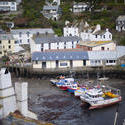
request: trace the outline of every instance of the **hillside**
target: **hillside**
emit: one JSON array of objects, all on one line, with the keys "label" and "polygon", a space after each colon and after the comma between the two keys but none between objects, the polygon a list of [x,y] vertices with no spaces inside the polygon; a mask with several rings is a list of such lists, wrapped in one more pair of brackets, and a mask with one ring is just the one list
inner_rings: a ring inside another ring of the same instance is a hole
[{"label": "hillside", "polygon": [[[23,10],[22,11],[22,13],[12,14],[7,17],[9,18],[3,18],[2,14],[0,14],[0,20],[7,21],[14,21],[15,23],[15,28],[23,28],[42,27],[52,27],[55,31],[57,35],[61,36],[62,34],[62,29],[64,26],[66,20],[68,20],[72,23],[76,22],[80,22],[81,20],[86,21],[90,24],[92,25],[101,24],[102,28],[109,28],[111,32],[118,34],[115,31],[115,21],[118,16],[121,15],[125,14],[125,7],[124,0],[110,0],[110,3],[109,0],[75,0],[78,2],[90,1],[90,5],[94,5],[91,12],[84,12],[79,15],[74,15],[70,10],[71,7],[72,9],[73,1],[74,0],[61,0],[61,7],[63,12],[61,17],[58,21],[54,21],[46,19],[40,12],[41,12],[43,5],[45,5],[45,0],[23,0],[23,1],[19,8],[20,8],[19,11]],[[118,38],[116,37],[116,39],[119,39],[119,36]],[[49,0],[47,1],[51,1],[53,0]],[[102,12],[102,8],[104,8],[103,10]],[[117,36],[119,35],[115,35]]]}]

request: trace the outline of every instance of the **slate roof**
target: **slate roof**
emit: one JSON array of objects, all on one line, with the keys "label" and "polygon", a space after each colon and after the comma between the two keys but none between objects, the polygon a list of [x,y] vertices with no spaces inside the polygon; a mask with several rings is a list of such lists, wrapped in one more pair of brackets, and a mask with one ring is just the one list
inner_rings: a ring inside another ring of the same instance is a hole
[{"label": "slate roof", "polygon": [[35,61],[37,60],[42,61],[48,61],[63,60],[84,60],[82,59],[89,60],[87,59],[92,60],[117,60],[117,58],[119,58],[125,55],[125,46],[118,46],[115,51],[73,51],[57,52],[34,52],[32,55],[32,60]]},{"label": "slate roof", "polygon": [[37,61],[35,60],[44,61],[52,61],[55,60],[53,61],[58,60],[79,60],[88,59],[88,55],[87,52],[81,51],[76,51],[70,52],[72,51],[68,52],[67,51],[63,52],[34,52],[32,55],[32,60]]},{"label": "slate roof", "polygon": [[38,32],[41,34],[45,34],[46,32],[51,34],[55,34],[54,33],[53,29],[49,28],[32,28],[30,29],[12,29],[11,32],[13,34],[19,34],[21,32],[23,34],[27,34],[25,33],[30,32],[32,34],[36,34]]},{"label": "slate roof", "polygon": [[108,60],[109,59],[116,60],[116,59],[121,57],[125,55],[125,46],[117,46],[116,50],[114,51],[88,51],[88,56],[90,60]]},{"label": "slate roof", "polygon": [[118,21],[125,21],[125,15],[122,15],[118,17],[117,20]]},{"label": "slate roof", "polygon": [[13,36],[11,35],[13,34],[0,34],[0,40],[14,40]]},{"label": "slate roof", "polygon": [[81,40],[81,38],[76,36],[69,36],[65,37],[38,37],[34,38],[35,43],[38,44],[43,43],[47,43],[58,42],[56,43],[61,42],[66,42],[73,41],[77,41]]},{"label": "slate roof", "polygon": [[94,47],[107,44],[112,43],[114,42],[112,41],[87,41],[89,42],[80,41],[78,44],[83,46]]},{"label": "slate roof", "polygon": [[49,5],[51,6],[44,5],[43,8],[44,12],[46,10],[58,10],[59,6],[55,6]]}]

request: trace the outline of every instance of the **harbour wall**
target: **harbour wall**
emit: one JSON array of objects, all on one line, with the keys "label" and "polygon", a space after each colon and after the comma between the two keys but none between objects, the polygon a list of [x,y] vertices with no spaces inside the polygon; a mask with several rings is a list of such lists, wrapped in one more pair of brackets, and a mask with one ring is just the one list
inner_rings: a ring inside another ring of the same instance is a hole
[{"label": "harbour wall", "polygon": [[12,73],[17,77],[35,78],[45,79],[46,78],[54,78],[60,75],[64,75],[68,76],[69,75],[73,75],[77,78],[87,78],[91,77],[92,78],[96,78],[97,76],[102,77],[106,76],[104,77],[114,78],[125,79],[125,66],[124,68],[116,66],[104,67],[86,67],[73,68],[57,69],[59,68],[53,69],[33,69],[32,67],[26,66],[6,66],[9,70]]}]

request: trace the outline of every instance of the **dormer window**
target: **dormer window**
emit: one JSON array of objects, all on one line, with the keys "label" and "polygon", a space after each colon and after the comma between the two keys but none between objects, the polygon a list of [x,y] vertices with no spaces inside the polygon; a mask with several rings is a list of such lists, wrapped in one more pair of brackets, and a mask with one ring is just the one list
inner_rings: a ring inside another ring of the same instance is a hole
[{"label": "dormer window", "polygon": [[29,37],[30,33],[31,32],[27,32],[27,36]]},{"label": "dormer window", "polygon": [[19,37],[22,37],[22,32],[20,32],[19,35]]}]

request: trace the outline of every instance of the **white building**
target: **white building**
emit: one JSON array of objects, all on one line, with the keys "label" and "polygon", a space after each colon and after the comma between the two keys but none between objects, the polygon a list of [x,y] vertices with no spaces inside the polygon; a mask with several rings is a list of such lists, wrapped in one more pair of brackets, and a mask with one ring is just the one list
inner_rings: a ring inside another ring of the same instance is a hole
[{"label": "white building", "polygon": [[89,9],[89,5],[86,3],[81,2],[79,3],[74,3],[73,8],[73,13],[80,13],[88,10]]},{"label": "white building", "polygon": [[33,68],[50,69],[48,68],[55,69],[60,68],[58,69],[67,68],[76,68],[81,67],[79,68],[88,67],[106,66],[110,66],[117,65],[117,60],[124,55],[125,55],[125,47],[123,46],[119,46],[113,51],[103,51],[99,50],[95,51],[63,51],[57,52],[59,51],[51,52],[36,52],[32,53],[32,58]]},{"label": "white building", "polygon": [[43,16],[49,19],[55,20],[55,21],[59,19],[59,18],[62,13],[62,12],[61,8],[57,5],[45,5],[43,8],[42,15],[43,13]]},{"label": "white building", "polygon": [[16,50],[17,52],[24,49],[21,48],[23,47],[19,47],[19,45],[26,44],[30,44],[30,40],[31,41],[34,34],[38,34],[36,35],[41,34],[43,34],[45,36],[52,35],[53,36],[54,35],[54,31],[50,28],[36,28],[32,29],[13,29],[10,31],[13,36],[16,40],[17,42],[16,43],[17,47]]},{"label": "white building", "polygon": [[17,11],[17,3],[14,1],[8,1],[10,0],[6,1],[2,0],[0,2],[0,11]]},{"label": "white building", "polygon": [[38,51],[36,52],[47,51],[51,51],[64,50],[68,49],[72,50],[70,49],[74,49],[76,48],[76,44],[82,39],[76,36],[72,37],[73,36],[63,37],[41,37],[37,36],[35,37],[34,37],[32,42],[31,43],[31,53],[35,52]]},{"label": "white building", "polygon": [[60,0],[53,0],[53,3],[57,3],[58,7],[60,4]]},{"label": "white building", "polygon": [[85,29],[84,32],[81,32],[80,37],[81,37],[83,41],[111,41],[112,40],[112,36],[111,31],[110,33],[108,29],[104,30],[106,31],[102,30],[101,29],[100,25],[97,25],[95,29],[93,30],[90,28],[89,27],[86,31]]},{"label": "white building", "polygon": [[81,37],[83,41],[110,41],[112,40],[112,36],[111,31],[110,33],[108,29],[104,30],[101,30],[101,26],[99,24],[95,26],[97,27],[91,27],[86,23],[85,23],[82,29],[81,27],[79,28],[75,26],[70,26],[72,27],[67,26],[63,28],[63,32],[64,36],[77,36]]},{"label": "white building", "polygon": [[67,36],[78,36],[79,38],[79,31],[78,27],[72,27],[74,26],[69,27],[67,26],[63,28],[63,31],[64,37]]},{"label": "white building", "polygon": [[125,31],[125,15],[121,16],[119,16],[116,20],[116,30],[120,32],[123,31]]}]

